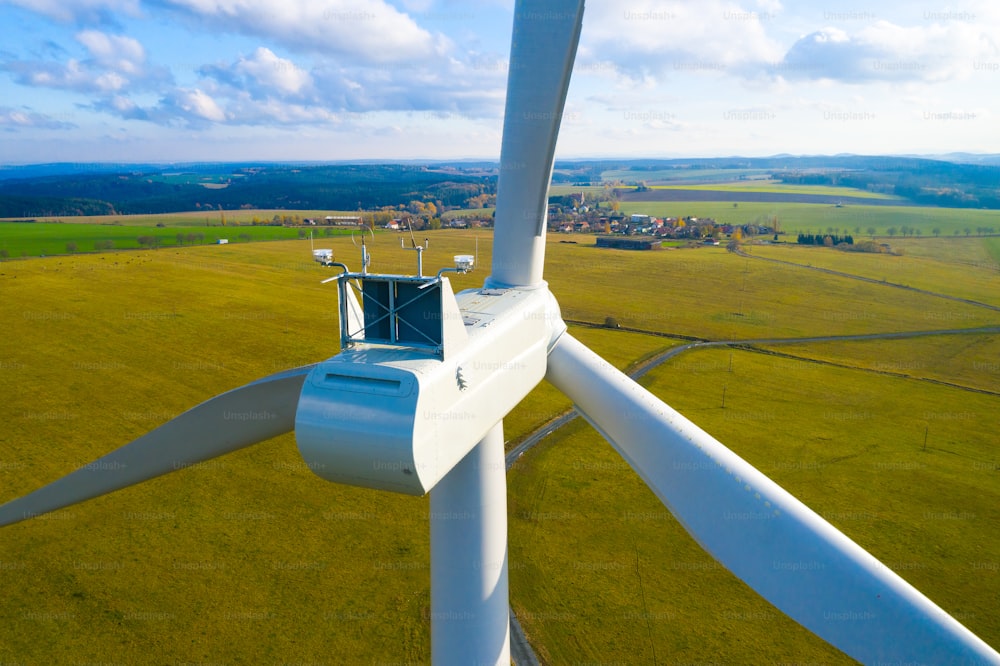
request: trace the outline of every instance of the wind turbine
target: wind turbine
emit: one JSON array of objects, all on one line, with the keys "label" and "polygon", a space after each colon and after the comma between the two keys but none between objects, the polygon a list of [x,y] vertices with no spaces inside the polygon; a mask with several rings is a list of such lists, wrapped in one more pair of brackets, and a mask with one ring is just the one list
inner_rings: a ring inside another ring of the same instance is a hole
[{"label": "wind turbine", "polygon": [[[116,451],[28,495],[0,506],[0,526],[21,521],[294,431],[301,454],[311,469],[330,481],[415,495],[430,493],[432,657],[435,663],[509,663],[506,504],[502,418],[544,377],[573,400],[577,409],[616,449],[693,536],[715,558],[792,619],[861,662],[1000,663],[1000,655],[883,564],[726,447],[592,352],[569,334],[543,276],[548,187],[557,135],[582,22],[583,0],[521,0],[516,4],[503,138],[492,271],[483,287],[454,294],[447,277],[368,274],[365,250],[360,273],[344,271],[336,278],[340,303],[342,352],[326,361],[278,373],[212,398]],[[798,572],[771,567],[775,557],[812,563]],[[232,411],[257,415],[251,419],[229,420]],[[458,260],[455,271],[470,268],[468,256]]]}]

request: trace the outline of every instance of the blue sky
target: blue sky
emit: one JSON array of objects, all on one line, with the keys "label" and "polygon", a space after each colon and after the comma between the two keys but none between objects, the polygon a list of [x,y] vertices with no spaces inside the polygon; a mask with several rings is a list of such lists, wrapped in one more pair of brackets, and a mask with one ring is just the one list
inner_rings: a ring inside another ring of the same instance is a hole
[{"label": "blue sky", "polygon": [[[0,164],[70,161],[178,161],[498,158],[513,2],[507,0],[0,0]],[[677,2],[591,0],[587,5],[584,28],[558,148],[559,157],[657,157],[794,154],[1000,152],[1000,2],[975,0],[952,2],[795,2],[776,0],[713,0]]]}]

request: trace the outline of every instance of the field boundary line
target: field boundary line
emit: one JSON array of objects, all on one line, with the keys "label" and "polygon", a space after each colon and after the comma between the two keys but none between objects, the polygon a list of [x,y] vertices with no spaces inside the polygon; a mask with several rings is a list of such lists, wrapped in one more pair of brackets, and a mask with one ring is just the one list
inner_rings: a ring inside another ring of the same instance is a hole
[{"label": "field boundary line", "polygon": [[820,267],[805,265],[789,261],[767,257],[760,257],[744,251],[738,247],[731,250],[735,254],[744,258],[771,262],[795,267],[808,270],[813,270],[840,277],[857,280],[873,284],[902,289],[922,294],[954,301],[978,307],[986,308],[1000,313],[1000,306],[996,306],[969,299],[910,286],[857,275]]}]

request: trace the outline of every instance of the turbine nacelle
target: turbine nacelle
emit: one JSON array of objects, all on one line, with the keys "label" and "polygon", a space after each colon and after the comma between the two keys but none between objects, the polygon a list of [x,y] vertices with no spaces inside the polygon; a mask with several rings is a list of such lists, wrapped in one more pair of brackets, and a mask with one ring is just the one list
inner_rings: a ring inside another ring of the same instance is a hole
[{"label": "turbine nacelle", "polygon": [[[486,434],[544,378],[549,347],[566,330],[557,304],[544,283],[535,288],[473,289],[454,294],[447,278],[344,273],[338,278],[343,352],[315,366],[303,384],[295,420],[295,431],[300,453],[311,470],[328,481],[416,495],[428,493]],[[365,308],[360,309],[356,293],[360,293]]]}]

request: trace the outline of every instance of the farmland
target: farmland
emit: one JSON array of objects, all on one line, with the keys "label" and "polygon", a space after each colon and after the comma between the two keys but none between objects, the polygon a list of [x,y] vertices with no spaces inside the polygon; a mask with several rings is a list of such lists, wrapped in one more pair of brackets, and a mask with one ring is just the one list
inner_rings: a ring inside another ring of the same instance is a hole
[{"label": "farmland", "polygon": [[780,229],[787,234],[808,233],[820,233],[830,228],[848,230],[852,233],[868,236],[868,228],[875,228],[875,236],[889,236],[889,229],[907,225],[920,230],[923,236],[933,236],[933,229],[939,229],[941,236],[948,237],[971,234],[980,226],[998,226],[1000,214],[992,210],[916,207],[847,205],[839,207],[835,205],[755,202],[741,202],[737,203],[704,201],[694,202],[656,202],[629,201],[621,203],[620,209],[625,214],[642,213],[661,217],[690,215],[713,218],[719,222],[738,225],[750,222],[761,216],[778,216]]},{"label": "farmland", "polygon": [[[425,662],[429,656],[428,504],[424,500],[332,485],[309,472],[288,436],[5,530],[0,545],[0,663],[120,662],[324,663]],[[1000,594],[1000,481],[995,436],[1000,388],[1000,336],[983,334],[882,341],[816,343],[691,351],[676,357],[648,375],[643,383],[819,511],[995,646],[1000,643],[1000,623],[991,606]],[[183,247],[0,263],[0,314],[7,328],[0,354],[0,485],[6,501],[80,466],[209,397],[274,371],[316,361],[336,352],[336,294],[310,256],[308,240]],[[597,434],[579,420],[524,456],[510,473],[511,601],[539,654],[552,663],[675,660],[744,663],[766,659],[830,663],[844,658],[769,606],[704,554]],[[791,264],[743,258],[718,248],[640,253],[597,249],[581,234],[576,245],[549,241],[546,275],[567,319],[602,323],[610,316],[626,327],[719,340],[855,334],[999,325],[1000,313],[987,308],[810,270],[807,264],[868,276],[867,258],[820,248],[767,247],[766,255]],[[929,291],[993,302],[999,290],[995,238],[907,239],[904,256],[870,258],[895,262],[889,281],[917,281]],[[676,339],[574,325],[571,332],[621,368],[677,344]],[[545,382],[504,423],[510,443],[570,405]],[[490,264],[490,235],[485,232],[433,231],[425,265],[443,265],[479,245],[481,267]],[[414,257],[380,234],[373,250],[375,271],[410,272]],[[323,239],[350,265],[357,254],[349,238]],[[486,269],[452,279],[457,289],[481,285]]]},{"label": "farmland", "polygon": [[[0,250],[8,257],[43,256],[81,252],[99,252],[109,250],[136,249],[142,246],[140,239],[154,239],[157,246],[177,246],[215,243],[221,238],[231,243],[258,241],[288,240],[300,237],[300,229],[277,226],[200,226],[185,225],[162,229],[152,224],[136,225],[40,223],[24,223],[0,222]],[[342,229],[330,229],[333,234],[344,234],[350,231]]]},{"label": "farmland", "polygon": [[813,185],[791,185],[771,180],[755,180],[749,181],[693,185],[655,185],[651,188],[655,190],[662,189],[666,190],[675,189],[698,190],[716,192],[754,193],[758,192],[786,194],[825,195],[835,198],[842,197],[893,200],[899,198],[856,188]]}]

